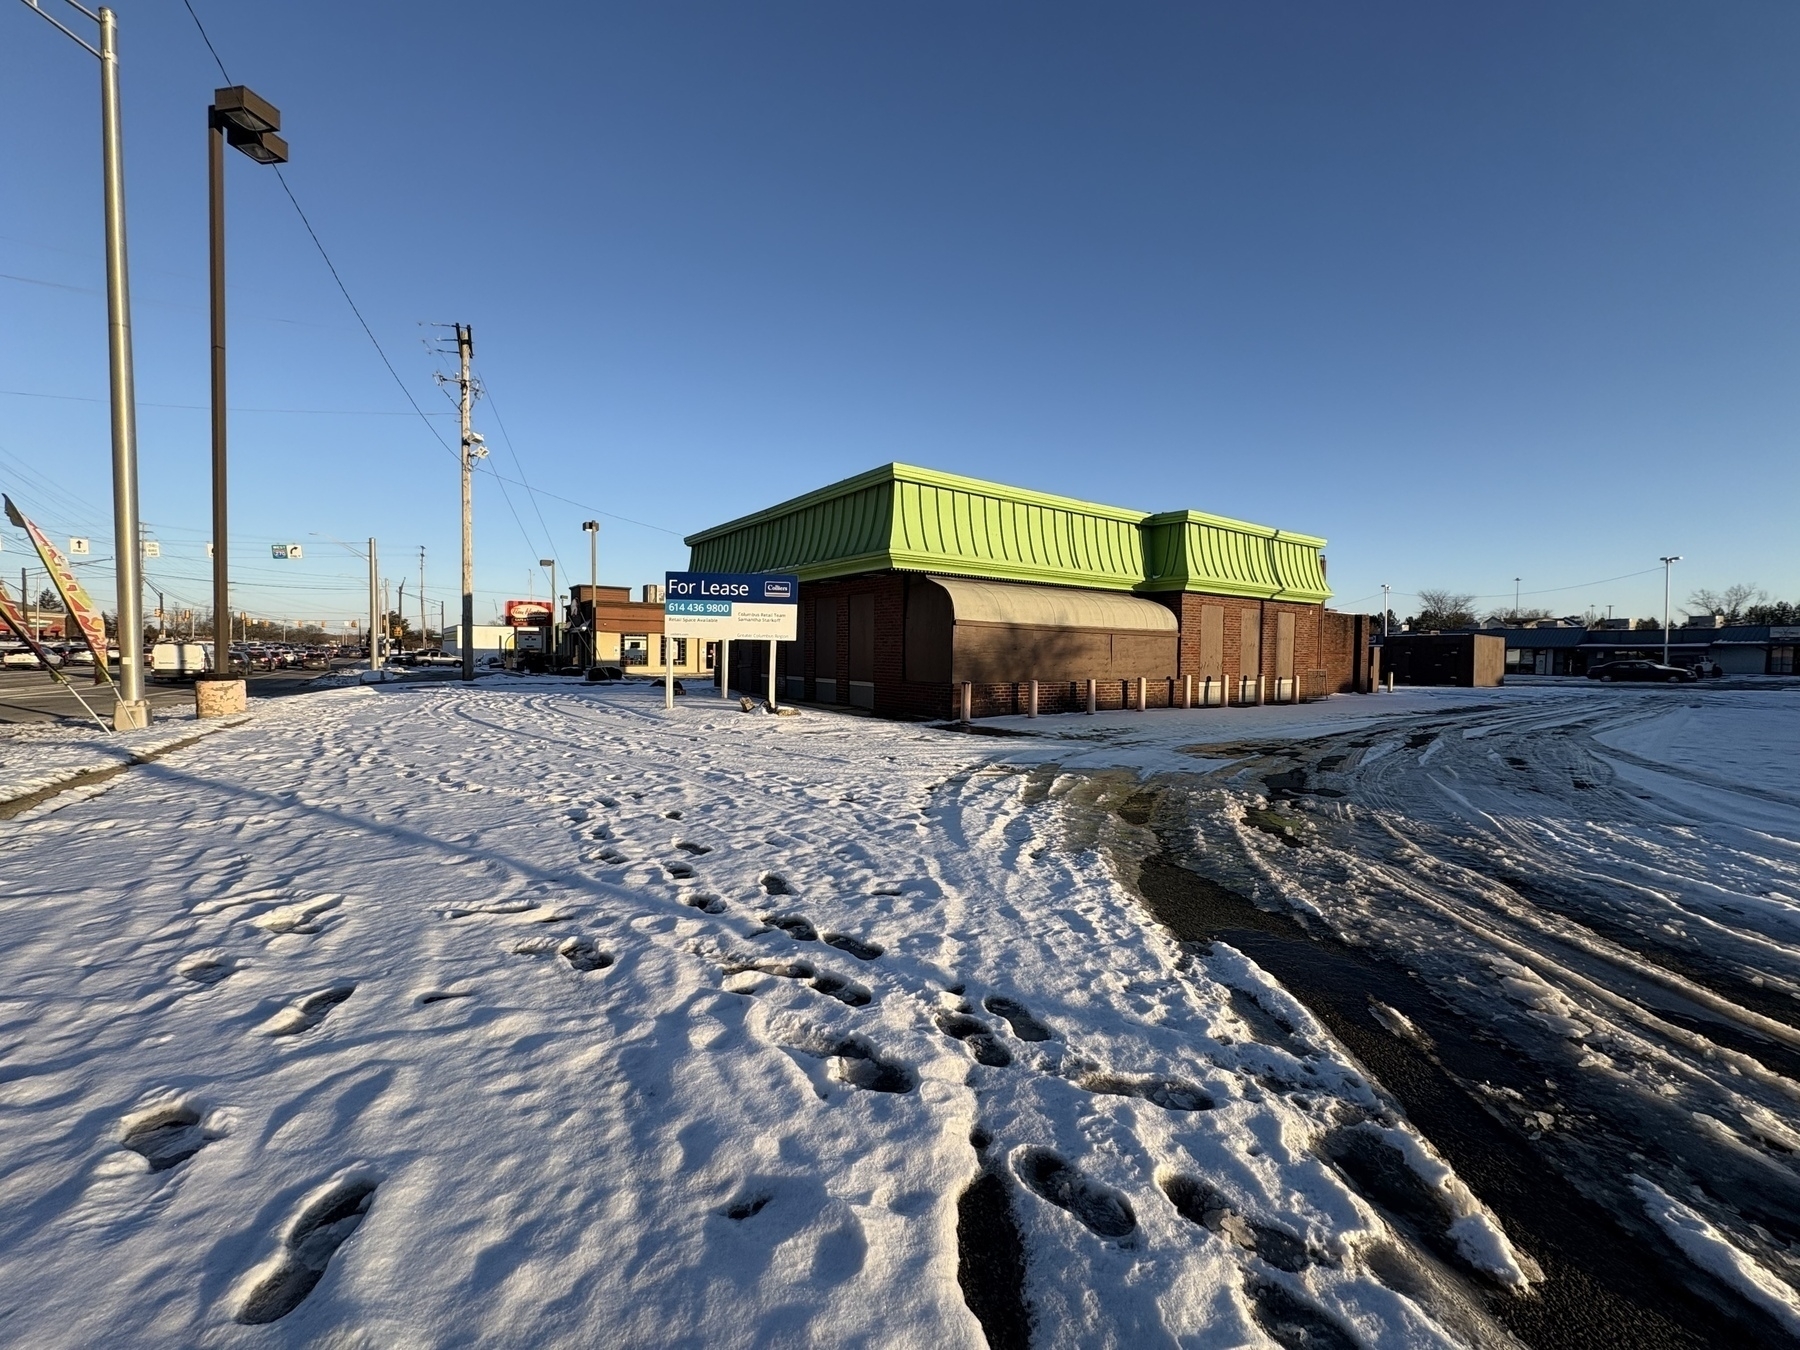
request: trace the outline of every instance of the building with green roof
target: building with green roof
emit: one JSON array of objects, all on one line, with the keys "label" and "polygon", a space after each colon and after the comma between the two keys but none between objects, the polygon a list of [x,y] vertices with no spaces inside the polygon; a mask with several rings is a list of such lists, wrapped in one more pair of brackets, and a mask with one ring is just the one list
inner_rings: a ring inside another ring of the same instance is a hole
[{"label": "building with green roof", "polygon": [[[1190,510],[1150,514],[893,462],[695,534],[687,539],[695,572],[791,572],[801,579],[800,640],[780,645],[777,674],[788,699],[848,704],[891,715],[948,716],[967,698],[974,715],[1024,709],[1034,684],[1040,709],[1220,703],[1311,697],[1358,684],[1348,650],[1356,634],[1336,635],[1321,538]],[[753,644],[731,673],[750,689],[768,672]]]}]

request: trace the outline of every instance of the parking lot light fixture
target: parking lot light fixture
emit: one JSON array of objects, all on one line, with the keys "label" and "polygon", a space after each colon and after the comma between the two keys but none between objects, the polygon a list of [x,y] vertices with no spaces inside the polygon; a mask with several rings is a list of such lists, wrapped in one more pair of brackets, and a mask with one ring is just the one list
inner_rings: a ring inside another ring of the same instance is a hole
[{"label": "parking lot light fixture", "polygon": [[[288,144],[276,133],[280,126],[280,111],[244,86],[217,89],[208,111],[209,266],[210,279],[213,563],[214,614],[230,614],[229,561],[225,287],[224,147],[229,144],[260,164],[278,164],[288,161]],[[229,711],[241,711],[241,697],[209,700],[211,706]],[[222,666],[216,674],[229,679],[229,666]]]},{"label": "parking lot light fixture", "polygon": [[1670,579],[1672,564],[1682,560],[1681,554],[1660,557],[1665,569],[1665,599],[1663,619],[1664,642],[1663,647],[1663,665],[1668,666],[1670,659]]}]

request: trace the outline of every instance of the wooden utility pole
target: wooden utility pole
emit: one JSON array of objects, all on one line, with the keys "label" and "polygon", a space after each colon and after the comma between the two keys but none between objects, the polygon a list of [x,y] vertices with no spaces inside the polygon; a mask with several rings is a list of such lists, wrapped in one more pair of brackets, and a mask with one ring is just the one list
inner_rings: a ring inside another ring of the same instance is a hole
[{"label": "wooden utility pole", "polygon": [[477,444],[471,425],[472,397],[470,365],[472,357],[472,326],[457,324],[455,328],[459,356],[461,501],[461,573],[462,595],[461,633],[462,679],[471,682],[475,676],[472,528],[472,466]]},{"label": "wooden utility pole", "polygon": [[[419,631],[421,648],[425,645],[425,639],[427,632],[427,618],[425,592],[425,547],[420,545],[419,554],[420,569],[419,574],[419,601],[421,620]],[[442,635],[440,631],[439,647],[441,647]]]}]

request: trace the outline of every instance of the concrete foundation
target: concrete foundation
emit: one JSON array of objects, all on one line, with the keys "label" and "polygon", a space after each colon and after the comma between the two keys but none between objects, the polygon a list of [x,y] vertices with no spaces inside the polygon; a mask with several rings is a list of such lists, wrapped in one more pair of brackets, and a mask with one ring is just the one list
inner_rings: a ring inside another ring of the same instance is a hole
[{"label": "concrete foundation", "polygon": [[244,713],[247,709],[247,683],[243,680],[202,678],[196,681],[195,686],[197,716],[202,719],[223,717]]},{"label": "concrete foundation", "polygon": [[149,705],[146,701],[128,702],[121,700],[115,704],[114,730],[125,731],[145,728],[150,724],[151,718]]}]

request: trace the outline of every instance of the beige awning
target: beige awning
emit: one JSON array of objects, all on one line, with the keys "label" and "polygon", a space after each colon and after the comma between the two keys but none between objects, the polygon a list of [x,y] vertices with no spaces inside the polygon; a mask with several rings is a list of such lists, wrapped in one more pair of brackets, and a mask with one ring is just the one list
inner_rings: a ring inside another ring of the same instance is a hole
[{"label": "beige awning", "polygon": [[1163,605],[1136,596],[1073,588],[967,579],[932,574],[929,579],[951,597],[955,623],[994,624],[1021,627],[1142,633],[1177,633],[1178,623],[1175,613]]}]

